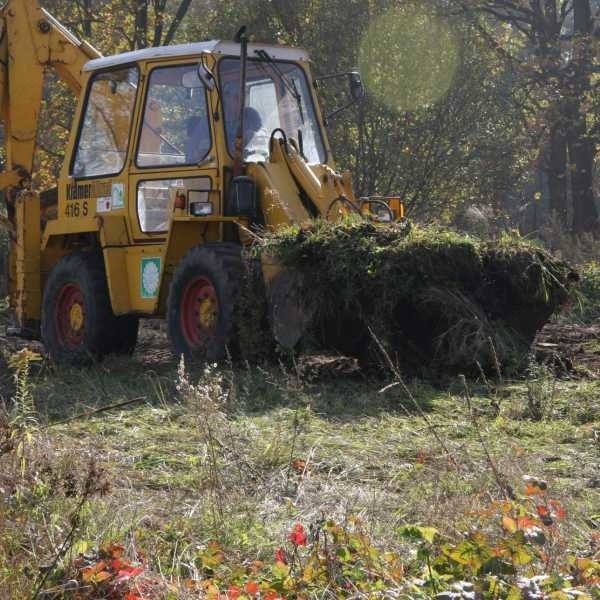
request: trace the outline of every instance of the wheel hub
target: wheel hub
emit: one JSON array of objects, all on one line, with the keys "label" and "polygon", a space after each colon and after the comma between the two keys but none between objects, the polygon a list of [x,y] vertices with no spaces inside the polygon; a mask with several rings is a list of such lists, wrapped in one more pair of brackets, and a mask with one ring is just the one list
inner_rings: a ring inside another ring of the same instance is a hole
[{"label": "wheel hub", "polygon": [[182,297],[180,310],[181,328],[187,344],[193,349],[198,349],[213,335],[218,323],[219,307],[216,291],[211,281],[207,278],[201,276],[191,281],[187,286]]},{"label": "wheel hub", "polygon": [[75,332],[79,332],[83,327],[84,320],[83,309],[81,305],[75,302],[70,309],[69,315],[70,325],[71,329]]},{"label": "wheel hub", "polygon": [[213,328],[216,322],[217,312],[217,306],[212,297],[207,297],[200,300],[199,307],[199,326],[205,329],[209,329]]},{"label": "wheel hub", "polygon": [[83,292],[77,283],[67,283],[60,291],[57,298],[54,317],[57,336],[60,345],[67,348],[74,349],[82,343],[85,331],[85,320],[86,322],[84,299]]}]

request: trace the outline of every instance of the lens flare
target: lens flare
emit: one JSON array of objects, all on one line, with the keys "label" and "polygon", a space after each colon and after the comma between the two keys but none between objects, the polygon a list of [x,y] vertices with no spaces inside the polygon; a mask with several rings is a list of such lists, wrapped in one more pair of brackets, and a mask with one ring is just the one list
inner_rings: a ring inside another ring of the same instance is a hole
[{"label": "lens flare", "polygon": [[374,20],[370,25],[361,43],[359,51],[359,67],[368,90],[376,98],[390,108],[400,111],[412,111],[435,104],[446,95],[452,83],[459,61],[459,47],[457,39],[449,24],[423,7],[410,5],[392,10]]}]

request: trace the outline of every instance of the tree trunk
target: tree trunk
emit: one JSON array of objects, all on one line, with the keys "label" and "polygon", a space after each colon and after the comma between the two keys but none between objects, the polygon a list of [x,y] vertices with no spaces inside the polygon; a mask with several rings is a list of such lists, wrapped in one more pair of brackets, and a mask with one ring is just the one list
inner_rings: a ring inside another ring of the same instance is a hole
[{"label": "tree trunk", "polygon": [[573,0],[574,18],[573,59],[570,72],[571,78],[567,106],[567,114],[569,129],[567,134],[572,186],[573,208],[573,233],[593,232],[598,226],[598,216],[594,200],[593,183],[593,167],[595,148],[587,129],[587,118],[582,105],[585,98],[590,92],[590,79],[592,18],[590,0]]},{"label": "tree trunk", "polygon": [[134,48],[137,49],[146,48],[148,45],[147,38],[148,16],[148,0],[137,0],[135,7],[135,21],[134,44]]},{"label": "tree trunk", "polygon": [[166,2],[162,0],[154,0],[154,31],[152,43],[152,46],[156,47],[162,45],[162,40],[164,28],[164,18],[165,6]]},{"label": "tree trunk", "polygon": [[587,134],[586,116],[581,114],[578,106],[574,106],[571,113],[572,120],[568,136],[569,157],[572,171],[571,178],[571,183],[573,203],[573,233],[579,233],[588,232],[596,230],[598,225],[598,216],[594,199],[593,182],[594,144]]},{"label": "tree trunk", "polygon": [[83,0],[83,9],[84,17],[82,27],[84,34],[84,38],[88,40],[91,39],[92,33],[92,0]]},{"label": "tree trunk", "polygon": [[191,4],[191,0],[182,0],[171,23],[163,42],[164,45],[169,45],[173,40],[177,31]]},{"label": "tree trunk", "polygon": [[557,218],[562,225],[566,228],[568,211],[567,210],[567,142],[566,133],[561,119],[553,125],[550,131],[550,135],[548,157],[546,168],[550,193],[550,210],[553,217]]}]

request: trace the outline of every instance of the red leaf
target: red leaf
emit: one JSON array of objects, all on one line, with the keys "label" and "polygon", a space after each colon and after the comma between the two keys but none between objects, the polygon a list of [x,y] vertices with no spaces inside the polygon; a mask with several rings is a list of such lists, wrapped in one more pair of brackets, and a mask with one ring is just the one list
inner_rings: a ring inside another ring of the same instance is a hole
[{"label": "red leaf", "polygon": [[302,524],[296,523],[293,528],[289,535],[289,540],[296,546],[307,546],[307,537],[306,532]]},{"label": "red leaf", "polygon": [[110,567],[113,571],[117,572],[123,569],[126,565],[121,559],[112,559],[110,562]]},{"label": "red leaf", "polygon": [[522,530],[527,530],[540,525],[540,523],[538,520],[528,517],[518,517],[517,522],[518,528]]},{"label": "red leaf", "polygon": [[237,587],[232,585],[233,586],[230,586],[227,593],[227,597],[231,600],[236,600],[239,596],[241,594],[241,590]]},{"label": "red leaf", "polygon": [[124,553],[124,548],[123,546],[119,544],[114,543],[109,545],[108,550],[110,557],[114,559],[118,559],[122,557]]},{"label": "red leaf", "polygon": [[125,576],[134,577],[143,573],[144,571],[145,570],[141,567],[137,567],[129,566],[125,568],[124,568],[117,573],[121,577]]},{"label": "red leaf", "polygon": [[248,594],[254,595],[258,594],[260,590],[259,586],[256,582],[250,581],[245,584],[244,589]]},{"label": "red leaf", "polygon": [[558,501],[552,499],[548,501],[548,505],[550,508],[554,517],[558,519],[564,519],[567,514],[566,510],[562,504]]},{"label": "red leaf", "polygon": [[277,548],[275,552],[275,561],[287,564],[287,559],[285,551],[283,548]]}]

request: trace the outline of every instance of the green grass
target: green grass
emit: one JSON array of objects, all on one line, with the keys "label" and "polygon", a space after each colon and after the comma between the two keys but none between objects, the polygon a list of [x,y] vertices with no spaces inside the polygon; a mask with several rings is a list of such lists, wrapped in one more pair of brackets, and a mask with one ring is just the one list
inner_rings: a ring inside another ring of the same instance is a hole
[{"label": "green grass", "polygon": [[[68,530],[74,503],[65,492],[71,480],[83,488],[90,457],[95,459],[110,487],[86,502],[73,548],[60,561],[54,578],[60,581],[62,567],[80,551],[88,551],[112,540],[142,552],[152,570],[169,579],[197,577],[198,552],[212,539],[219,539],[232,569],[257,559],[272,560],[274,548],[282,544],[293,523],[316,524],[324,517],[344,523],[352,516],[359,516],[378,547],[405,555],[407,549],[397,530],[408,523],[432,526],[454,541],[477,525],[479,513],[504,496],[502,489],[522,490],[524,474],[547,480],[551,496],[566,505],[568,516],[562,526],[564,546],[559,552],[589,552],[591,536],[599,525],[600,489],[600,381],[559,381],[542,367],[532,367],[528,379],[499,385],[472,381],[468,383],[471,411],[462,382],[450,379],[440,388],[415,380],[408,383],[408,395],[401,386],[387,387],[391,380],[360,377],[308,382],[283,367],[227,369],[205,373],[197,367],[189,377],[194,385],[187,385],[172,362],[149,365],[138,358],[112,358],[92,370],[54,369],[44,362],[32,363],[28,386],[36,406],[39,431],[31,460],[34,501],[28,512],[30,544],[39,546],[33,565],[47,564]],[[7,379],[0,379],[0,395],[8,399]],[[133,403],[98,413],[92,411],[127,401]],[[0,548],[10,540],[0,526]],[[305,461],[305,470],[290,467],[297,460]],[[0,593],[4,589],[0,567]]]},{"label": "green grass", "polygon": [[[322,513],[340,518],[352,513],[365,516],[381,544],[394,546],[394,528],[406,522],[426,523],[449,533],[465,523],[471,505],[480,503],[480,494],[497,487],[476,432],[478,428],[496,467],[516,489],[524,473],[547,479],[554,493],[563,499],[573,515],[571,545],[583,549],[589,541],[589,520],[600,499],[597,488],[589,487],[600,465],[596,438],[600,425],[599,382],[549,382],[532,390],[522,382],[491,391],[473,386],[473,408],[479,416],[474,424],[461,393],[436,389],[417,383],[410,387],[416,401],[452,455],[451,461],[431,432],[421,413],[397,388],[379,394],[385,382],[348,380],[307,385],[278,370],[244,370],[223,373],[232,389],[226,418],[218,427],[217,487],[211,479],[207,442],[198,424],[203,415],[175,390],[176,372],[171,365],[152,372],[131,361],[121,361],[89,371],[50,371],[43,367],[33,380],[34,395],[51,444],[65,454],[94,454],[111,475],[112,491],[96,505],[87,523],[86,536],[91,543],[140,531],[140,518],[152,525],[143,527],[143,538],[160,545],[163,562],[174,549],[162,538],[174,526],[189,543],[219,533],[241,552],[259,553],[275,544],[292,521],[312,522]],[[136,397],[145,398],[139,404],[62,424],[53,424],[85,411]],[[542,415],[539,421],[529,419],[528,396],[541,395]],[[309,464],[303,478],[289,468],[290,460],[301,458]],[[225,518],[217,524],[211,516],[216,494]],[[493,400],[500,403],[499,413],[493,409]]]}]

